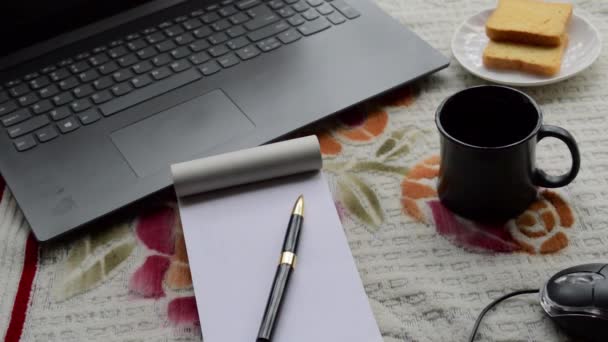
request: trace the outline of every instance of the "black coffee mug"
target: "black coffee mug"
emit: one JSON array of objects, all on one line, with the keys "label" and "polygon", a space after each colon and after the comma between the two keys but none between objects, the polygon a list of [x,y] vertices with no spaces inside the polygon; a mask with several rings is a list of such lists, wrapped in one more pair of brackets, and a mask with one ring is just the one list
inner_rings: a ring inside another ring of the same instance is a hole
[{"label": "black coffee mug", "polygon": [[[458,215],[481,222],[503,222],[523,212],[537,198],[537,187],[555,188],[567,185],[576,177],[580,166],[580,157],[577,144],[570,133],[559,127],[542,124],[542,112],[534,100],[523,92],[505,86],[478,86],[461,91],[444,100],[436,112],[436,122],[441,138],[441,160],[438,183],[438,195],[443,204]],[[535,166],[535,152],[537,143],[545,137],[554,137],[565,143],[570,151],[572,158],[572,165],[569,173],[559,176],[549,175]]]}]

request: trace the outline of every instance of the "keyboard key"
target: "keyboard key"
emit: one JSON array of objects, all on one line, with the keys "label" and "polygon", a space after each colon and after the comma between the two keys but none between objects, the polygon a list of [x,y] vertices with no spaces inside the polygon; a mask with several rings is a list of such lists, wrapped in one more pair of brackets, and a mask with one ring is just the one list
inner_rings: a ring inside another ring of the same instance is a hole
[{"label": "keyboard key", "polygon": [[54,66],[48,66],[44,68],[40,71],[44,74],[47,74],[51,72],[56,70],[56,67]]},{"label": "keyboard key", "polygon": [[140,59],[147,59],[152,57],[156,55],[157,53],[155,47],[151,46],[148,47],[138,51],[137,54]]},{"label": "keyboard key", "polygon": [[128,83],[126,82],[117,85],[111,88],[112,93],[116,96],[121,96],[126,94],[133,90],[132,86]]},{"label": "keyboard key", "polygon": [[316,7],[321,5],[325,3],[324,2],[323,0],[306,0],[307,3],[311,6]]},{"label": "keyboard key", "polygon": [[195,39],[193,35],[189,33],[185,33],[185,34],[175,37],[174,40],[178,45],[185,45],[190,43],[194,41]]},{"label": "keyboard key", "polygon": [[286,18],[290,17],[296,13],[291,7],[285,7],[278,10],[277,11],[277,12],[281,17]]},{"label": "keyboard key", "polygon": [[234,14],[238,11],[235,6],[230,5],[222,8],[218,11],[221,16],[226,17],[230,16]]},{"label": "keyboard key", "polygon": [[25,81],[30,81],[40,76],[37,72],[33,72],[35,73],[31,73],[24,76],[23,79]]},{"label": "keyboard key", "polygon": [[249,40],[245,37],[241,37],[228,41],[226,45],[231,49],[234,50],[239,49],[249,44]]},{"label": "keyboard key", "polygon": [[321,17],[313,21],[309,21],[298,27],[298,29],[303,35],[308,36],[319,32],[331,27],[331,25],[325,18]]},{"label": "keyboard key", "polygon": [[15,138],[34,131],[49,124],[50,122],[48,118],[44,115],[41,115],[13,126],[8,129],[8,133],[11,138]]},{"label": "keyboard key", "polygon": [[156,32],[146,37],[147,42],[150,44],[156,44],[166,39],[165,35],[161,32]]},{"label": "keyboard key", "polygon": [[202,65],[199,69],[205,76],[208,76],[213,74],[221,70],[221,66],[214,61],[213,60]]},{"label": "keyboard key", "polygon": [[98,68],[99,72],[103,75],[107,75],[114,72],[119,69],[119,67],[116,62],[112,61],[102,65]]},{"label": "keyboard key", "polygon": [[181,25],[175,25],[169,28],[168,28],[164,31],[167,36],[170,37],[174,37],[181,34],[185,32]]},{"label": "keyboard key", "polygon": [[2,91],[1,93],[0,91],[0,103],[1,103],[5,102],[9,100],[9,97],[7,92]]},{"label": "keyboard key", "polygon": [[293,4],[299,1],[300,0],[282,0],[287,4]]},{"label": "keyboard key", "polygon": [[71,93],[70,92],[67,92],[60,94],[53,97],[53,101],[57,107],[67,103],[72,101],[74,99]]},{"label": "keyboard key", "polygon": [[360,16],[360,13],[354,8],[342,0],[335,0],[331,2],[332,6],[338,10],[344,16],[349,19],[354,19]]},{"label": "keyboard key", "polygon": [[55,82],[57,82],[66,78],[70,76],[70,72],[66,69],[64,68],[51,72],[49,75],[51,79]]},{"label": "keyboard key", "polygon": [[157,26],[160,29],[165,29],[172,26],[173,24],[172,22],[168,21],[162,23]]},{"label": "keyboard key", "polygon": [[73,74],[77,74],[87,70],[91,67],[90,66],[87,61],[80,61],[70,66],[70,69]]},{"label": "keyboard key", "polygon": [[58,65],[60,67],[65,67],[71,64],[73,64],[74,61],[70,58],[66,59],[65,59],[59,62]]},{"label": "keyboard key", "polygon": [[109,61],[109,57],[104,53],[101,53],[89,58],[89,62],[94,66],[99,66]]},{"label": "keyboard key", "polygon": [[67,90],[76,87],[79,83],[76,77],[70,77],[70,78],[63,80],[60,82],[59,83],[59,87],[63,90]]},{"label": "keyboard key", "polygon": [[36,146],[37,144],[35,140],[31,135],[28,135],[15,140],[13,141],[14,145],[17,150],[17,151],[22,152],[30,149]]},{"label": "keyboard key", "polygon": [[50,100],[43,100],[33,105],[31,108],[34,113],[38,115],[46,112],[52,109],[53,105]]},{"label": "keyboard key", "polygon": [[134,34],[130,34],[125,37],[125,40],[128,41],[132,41],[139,38],[141,36],[137,33],[132,33]]},{"label": "keyboard key", "polygon": [[21,80],[17,79],[10,81],[5,83],[5,87],[10,88],[18,85],[21,84]]},{"label": "keyboard key", "polygon": [[113,48],[114,47],[116,47],[120,45],[124,44],[124,41],[120,40],[115,40],[111,42],[110,41],[109,46]]},{"label": "keyboard key", "polygon": [[205,8],[207,12],[211,12],[216,10],[220,7],[219,6],[218,4],[213,4],[211,5],[210,5]]},{"label": "keyboard key", "polygon": [[138,62],[139,59],[138,58],[134,53],[130,53],[132,54],[129,54],[119,58],[118,60],[118,64],[122,67],[127,67],[132,65]]},{"label": "keyboard key", "polygon": [[171,57],[166,53],[154,57],[152,60],[152,63],[156,66],[161,66],[171,62]]},{"label": "keyboard key", "polygon": [[177,46],[172,40],[168,40],[166,41],[165,41],[156,45],[157,50],[160,52],[165,52],[173,49]]},{"label": "keyboard key", "polygon": [[109,87],[113,85],[114,83],[110,76],[105,76],[107,77],[103,77],[93,82],[94,87],[98,90],[101,90]]},{"label": "keyboard key", "polygon": [[82,99],[71,103],[70,106],[72,110],[76,113],[82,112],[83,111],[91,107],[91,102],[87,99]]},{"label": "keyboard key", "polygon": [[236,7],[241,10],[244,10],[258,5],[261,3],[260,0],[241,0],[236,3]]},{"label": "keyboard key", "polygon": [[137,64],[132,67],[132,70],[137,74],[141,74],[149,71],[153,69],[153,68],[152,64],[148,61],[144,61],[142,62]]},{"label": "keyboard key", "polygon": [[283,32],[278,35],[277,37],[282,43],[287,44],[291,43],[300,39],[301,35],[294,29],[290,29],[288,30]]},{"label": "keyboard key", "polygon": [[279,9],[285,6],[285,4],[280,0],[272,0],[267,3],[269,7],[275,10]]},{"label": "keyboard key", "polygon": [[233,0],[223,0],[220,4],[223,6],[225,6],[233,3],[235,1]]},{"label": "keyboard key", "polygon": [[175,72],[179,72],[183,71],[187,69],[191,66],[189,62],[185,59],[183,60],[176,61],[170,64],[171,69]]},{"label": "keyboard key", "polygon": [[149,35],[157,31],[157,29],[153,27],[148,27],[150,28],[147,28],[141,31],[141,33],[145,35]]},{"label": "keyboard key", "polygon": [[107,50],[107,47],[105,46],[100,46],[95,48],[91,51],[95,54],[98,54],[103,52]]},{"label": "keyboard key", "polygon": [[209,49],[208,51],[211,56],[216,57],[220,56],[230,51],[229,50],[226,46],[227,45],[222,44],[222,45],[215,46]]},{"label": "keyboard key", "polygon": [[267,52],[275,49],[281,46],[281,43],[277,39],[273,37],[274,38],[269,38],[264,40],[257,43],[257,47],[261,50],[265,52]]},{"label": "keyboard key", "polygon": [[290,28],[290,27],[285,21],[281,21],[281,22],[268,26],[248,34],[248,38],[255,42],[275,35]]},{"label": "keyboard key", "polygon": [[84,59],[90,57],[90,53],[86,52],[84,52],[79,54],[75,57],[76,62],[77,61],[79,61]]},{"label": "keyboard key", "polygon": [[68,107],[62,107],[50,111],[49,114],[52,120],[57,121],[65,118],[71,115],[72,114]]},{"label": "keyboard key", "polygon": [[231,67],[239,63],[240,61],[238,57],[234,54],[230,53],[218,59],[218,61],[222,67],[227,68]]},{"label": "keyboard key", "polygon": [[223,32],[220,32],[213,35],[208,38],[209,41],[212,45],[216,45],[224,42],[230,38]]},{"label": "keyboard key", "polygon": [[232,38],[234,38],[242,35],[246,33],[246,30],[240,25],[232,27],[230,29],[226,30],[226,33]]},{"label": "keyboard key", "polygon": [[210,44],[205,40],[200,40],[193,43],[189,46],[192,51],[197,52],[199,51],[208,49],[210,46]]},{"label": "keyboard key", "polygon": [[317,8],[317,10],[320,14],[325,15],[332,14],[330,13],[334,12],[334,8],[330,5],[327,3],[325,3],[323,4]]},{"label": "keyboard key", "polygon": [[233,24],[237,25],[245,22],[249,20],[250,19],[246,14],[241,12],[242,13],[238,13],[230,17],[229,19]]},{"label": "keyboard key", "polygon": [[30,81],[30,87],[33,89],[39,89],[46,86],[50,84],[50,79],[46,76],[43,76],[39,77]]},{"label": "keyboard key", "polygon": [[25,108],[14,112],[8,115],[1,118],[2,125],[5,127],[8,127],[13,125],[24,121],[32,117],[31,113],[30,113],[29,109]]},{"label": "keyboard key", "polygon": [[16,110],[18,107],[17,103],[14,101],[9,101],[2,104],[0,104],[0,116],[2,116],[10,113]]},{"label": "keyboard key", "polygon": [[333,13],[327,16],[327,19],[335,25],[338,25],[344,23],[346,20],[340,13],[336,12]]},{"label": "keyboard key", "polygon": [[92,86],[93,85],[87,84],[74,88],[72,92],[76,98],[81,98],[86,97],[94,93],[94,90]]},{"label": "keyboard key", "polygon": [[97,121],[102,118],[96,109],[92,109],[87,111],[86,111],[77,115],[80,122],[84,125],[88,125]]},{"label": "keyboard key", "polygon": [[251,21],[247,22],[244,26],[249,30],[255,30],[259,28],[263,27],[276,22],[280,20],[279,16],[273,13],[270,13],[272,14],[257,17]]},{"label": "keyboard key", "polygon": [[112,99],[113,97],[109,91],[105,90],[104,91],[97,93],[91,96],[92,101],[96,104],[100,104],[108,101]]},{"label": "keyboard key", "polygon": [[253,58],[257,56],[261,53],[258,48],[253,45],[252,45],[245,47],[237,51],[236,52],[239,57],[243,60],[247,60]]},{"label": "keyboard key", "polygon": [[189,70],[182,72],[161,81],[154,82],[146,87],[141,89],[138,89],[122,97],[115,99],[100,106],[101,111],[104,116],[109,116],[152,98],[197,80],[201,78],[200,74],[195,69],[189,69]]},{"label": "keyboard key", "polygon": [[155,70],[150,73],[154,79],[159,80],[169,77],[171,75],[171,71],[167,67],[163,67],[156,70]]},{"label": "keyboard key", "polygon": [[191,17],[198,17],[202,15],[203,13],[204,15],[204,10],[200,9],[196,10],[191,13]]},{"label": "keyboard key", "polygon": [[191,19],[183,23],[182,25],[186,30],[190,31],[202,26],[202,24],[200,20],[196,18],[192,19]]},{"label": "keyboard key", "polygon": [[70,117],[58,123],[59,131],[60,129],[61,133],[66,134],[75,130],[79,128],[80,126],[74,117]]},{"label": "keyboard key", "polygon": [[315,19],[319,17],[320,15],[315,9],[311,8],[301,14],[305,19],[310,21]]},{"label": "keyboard key", "polygon": [[134,78],[130,81],[133,87],[138,88],[144,87],[145,86],[153,82],[152,78],[148,75],[142,75]]},{"label": "keyboard key", "polygon": [[32,104],[38,101],[39,99],[35,93],[31,93],[27,94],[18,98],[18,101],[21,106],[27,106]]},{"label": "keyboard key", "polygon": [[193,55],[189,58],[190,62],[191,62],[196,65],[201,64],[207,61],[211,58],[206,52],[200,52],[198,53]]},{"label": "keyboard key", "polygon": [[193,34],[198,38],[204,38],[212,34],[213,32],[210,27],[206,26],[202,27],[193,31]]},{"label": "keyboard key", "polygon": [[215,31],[220,32],[218,31],[223,31],[232,26],[232,24],[227,20],[229,19],[222,19],[212,24],[211,26]]},{"label": "keyboard key", "polygon": [[181,47],[179,48],[174,50],[170,53],[173,58],[175,59],[179,59],[184,58],[190,55],[191,53],[190,49],[187,47]]},{"label": "keyboard key", "polygon": [[127,46],[131,51],[136,51],[142,49],[147,46],[147,44],[143,39],[139,39],[128,43]]},{"label": "keyboard key", "polygon": [[186,16],[180,16],[174,19],[175,24],[176,23],[181,23],[187,20],[189,18]]},{"label": "keyboard key", "polygon": [[133,77],[134,76],[133,72],[128,69],[124,69],[116,72],[112,74],[113,79],[117,82],[122,82]]},{"label": "keyboard key", "polygon": [[47,87],[40,89],[38,93],[41,98],[48,98],[52,96],[53,96],[59,92],[59,90],[57,86],[53,84]]},{"label": "keyboard key", "polygon": [[59,135],[55,128],[51,125],[46,127],[45,127],[36,131],[35,135],[39,141],[43,143],[51,140],[55,138]]},{"label": "keyboard key", "polygon": [[99,78],[99,74],[96,69],[91,69],[89,70],[79,74],[78,77],[79,78],[81,82],[86,83],[91,82]]},{"label": "keyboard key", "polygon": [[30,90],[27,84],[21,84],[11,89],[10,88],[9,93],[14,97],[18,97],[23,95],[29,92]]},{"label": "keyboard key", "polygon": [[309,7],[307,3],[303,0],[301,0],[296,3],[292,5],[292,7],[295,11],[299,12],[303,12],[310,8]]},{"label": "keyboard key", "polygon": [[300,15],[296,15],[288,19],[288,22],[293,26],[298,26],[304,23],[305,21]]},{"label": "keyboard key", "polygon": [[201,19],[205,24],[209,24],[214,22],[220,19],[219,15],[217,13],[213,12],[212,13],[208,13],[202,16]]}]

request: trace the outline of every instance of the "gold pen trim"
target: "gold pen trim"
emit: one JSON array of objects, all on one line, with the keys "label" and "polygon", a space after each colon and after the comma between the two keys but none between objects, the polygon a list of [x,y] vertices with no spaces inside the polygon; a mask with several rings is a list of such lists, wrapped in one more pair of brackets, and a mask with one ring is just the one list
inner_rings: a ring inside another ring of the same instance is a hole
[{"label": "gold pen trim", "polygon": [[289,265],[293,268],[295,269],[297,258],[296,254],[295,253],[286,251],[281,254],[280,263],[278,264],[285,264]]},{"label": "gold pen trim", "polygon": [[292,213],[294,215],[304,216],[304,200],[302,195],[300,195],[297,200],[294,206]]}]

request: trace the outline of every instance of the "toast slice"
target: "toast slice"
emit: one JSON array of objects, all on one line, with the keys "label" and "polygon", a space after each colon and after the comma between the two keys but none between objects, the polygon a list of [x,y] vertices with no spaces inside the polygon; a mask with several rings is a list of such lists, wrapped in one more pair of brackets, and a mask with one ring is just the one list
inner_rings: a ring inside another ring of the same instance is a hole
[{"label": "toast slice", "polygon": [[565,3],[551,3],[535,0],[500,0],[497,8],[491,15],[486,23],[486,33],[489,38],[496,41],[506,41],[529,44],[548,46],[561,46],[561,38],[565,33],[573,11],[573,4]]},{"label": "toast slice", "polygon": [[565,33],[560,40],[560,45],[555,47],[530,45],[508,42],[502,42],[490,41],[484,51],[483,56],[483,62],[486,67],[490,68],[512,70],[518,70],[534,74],[545,76],[553,76],[561,70],[562,58],[568,43],[568,37]]}]

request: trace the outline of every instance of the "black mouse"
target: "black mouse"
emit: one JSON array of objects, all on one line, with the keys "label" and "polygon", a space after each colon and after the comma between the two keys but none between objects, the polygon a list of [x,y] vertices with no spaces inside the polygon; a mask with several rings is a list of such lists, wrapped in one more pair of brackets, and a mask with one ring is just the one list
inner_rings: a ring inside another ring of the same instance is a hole
[{"label": "black mouse", "polygon": [[608,341],[608,264],[587,264],[569,268],[557,273],[549,280],[541,291],[541,305],[549,317],[554,321],[570,336],[579,338],[585,341],[602,342]]}]

